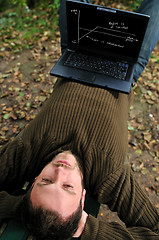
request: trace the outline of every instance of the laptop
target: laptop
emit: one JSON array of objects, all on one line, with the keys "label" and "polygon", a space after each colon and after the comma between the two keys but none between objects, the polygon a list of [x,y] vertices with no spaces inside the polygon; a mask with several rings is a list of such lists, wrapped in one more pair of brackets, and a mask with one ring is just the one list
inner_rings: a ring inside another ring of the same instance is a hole
[{"label": "laptop", "polygon": [[52,69],[50,74],[56,76],[66,78],[83,83],[89,84],[101,87],[120,91],[125,93],[129,93],[132,84],[135,67],[137,61],[144,37],[149,19],[149,15],[145,15],[103,6],[67,0],[66,3],[67,29],[67,34],[68,44],[67,48],[58,61]]}]

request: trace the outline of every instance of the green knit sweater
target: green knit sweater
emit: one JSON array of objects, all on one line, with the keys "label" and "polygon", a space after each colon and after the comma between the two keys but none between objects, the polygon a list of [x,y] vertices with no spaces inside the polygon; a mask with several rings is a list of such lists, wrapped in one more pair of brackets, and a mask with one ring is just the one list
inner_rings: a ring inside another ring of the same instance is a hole
[{"label": "green knit sweater", "polygon": [[85,187],[89,193],[99,201],[99,203],[107,204],[112,211],[117,211],[120,218],[128,226],[141,226],[151,228],[155,228],[159,220],[159,216],[156,209],[149,200],[145,193],[141,189],[135,180],[134,176],[129,166],[123,164],[126,158],[128,145],[127,138],[127,118],[132,94],[127,94],[110,91],[77,83],[71,81],[59,79],[55,85],[54,90],[51,96],[35,119],[15,138],[15,140],[9,143],[1,150],[0,157],[0,218],[7,217],[14,217],[14,215],[22,196],[13,196],[13,192],[20,190],[23,185],[26,181],[32,182],[46,164],[51,161],[53,157],[62,150],[70,150],[80,156],[80,163],[84,176]]}]

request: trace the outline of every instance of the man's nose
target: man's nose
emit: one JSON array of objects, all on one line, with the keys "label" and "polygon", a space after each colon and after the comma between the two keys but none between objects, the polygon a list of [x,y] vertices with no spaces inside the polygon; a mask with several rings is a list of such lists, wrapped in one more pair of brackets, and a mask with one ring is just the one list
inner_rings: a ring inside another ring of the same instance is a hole
[{"label": "man's nose", "polygon": [[65,176],[66,175],[65,171],[66,172],[64,167],[62,166],[57,166],[55,170],[55,178],[56,180],[60,179],[60,178]]}]

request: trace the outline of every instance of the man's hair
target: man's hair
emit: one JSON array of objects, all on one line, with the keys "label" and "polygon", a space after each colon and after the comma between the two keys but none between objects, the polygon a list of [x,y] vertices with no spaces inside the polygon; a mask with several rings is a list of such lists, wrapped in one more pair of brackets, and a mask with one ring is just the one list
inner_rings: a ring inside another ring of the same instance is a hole
[{"label": "man's hair", "polygon": [[66,219],[63,219],[61,215],[58,213],[59,212],[46,210],[40,207],[36,208],[33,207],[30,198],[30,192],[28,195],[27,193],[20,208],[21,218],[22,221],[24,225],[31,235],[36,238],[36,240],[70,240],[78,228],[78,225],[82,215],[82,207],[81,200],[79,206],[75,212]]}]

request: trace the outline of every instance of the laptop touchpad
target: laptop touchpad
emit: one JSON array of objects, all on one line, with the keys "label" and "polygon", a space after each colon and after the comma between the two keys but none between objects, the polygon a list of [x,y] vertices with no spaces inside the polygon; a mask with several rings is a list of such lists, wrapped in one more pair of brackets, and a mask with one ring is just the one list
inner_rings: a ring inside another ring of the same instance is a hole
[{"label": "laptop touchpad", "polygon": [[88,82],[94,82],[96,78],[96,76],[92,73],[87,72],[83,72],[82,74],[81,72],[79,76],[78,74],[78,79],[81,80]]}]

